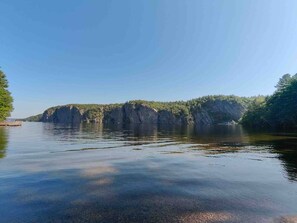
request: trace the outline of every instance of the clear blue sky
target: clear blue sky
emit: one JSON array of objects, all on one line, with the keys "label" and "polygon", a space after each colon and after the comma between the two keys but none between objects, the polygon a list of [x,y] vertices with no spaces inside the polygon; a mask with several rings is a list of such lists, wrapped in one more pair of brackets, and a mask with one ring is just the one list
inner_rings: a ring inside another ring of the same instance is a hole
[{"label": "clear blue sky", "polygon": [[23,117],[39,113],[51,106],[72,103],[106,103],[123,102],[134,99],[158,100],[162,101],[185,100],[205,95],[216,94],[233,94],[241,96],[249,96],[261,94],[271,94],[274,90],[274,86],[281,75],[287,73],[297,74],[297,0],[147,0],[73,0],[69,1],[61,0],[42,1],[36,0],[0,0],[0,65],[8,77],[11,91],[15,100],[13,117]]}]

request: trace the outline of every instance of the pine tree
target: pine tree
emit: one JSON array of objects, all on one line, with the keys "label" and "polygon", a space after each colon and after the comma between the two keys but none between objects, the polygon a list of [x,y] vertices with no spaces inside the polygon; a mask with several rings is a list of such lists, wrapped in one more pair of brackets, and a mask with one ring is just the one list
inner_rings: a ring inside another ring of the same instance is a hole
[{"label": "pine tree", "polygon": [[279,80],[276,86],[274,87],[278,88],[276,89],[280,91],[289,85],[293,78],[290,74],[286,74],[282,76]]}]

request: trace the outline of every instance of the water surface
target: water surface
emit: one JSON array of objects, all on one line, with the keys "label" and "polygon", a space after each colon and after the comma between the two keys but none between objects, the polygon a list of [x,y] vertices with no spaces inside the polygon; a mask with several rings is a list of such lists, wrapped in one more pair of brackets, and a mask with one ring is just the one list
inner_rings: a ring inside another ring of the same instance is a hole
[{"label": "water surface", "polygon": [[185,128],[165,128],[153,126],[132,126],[124,128],[113,126],[104,128],[98,125],[67,126],[41,123],[24,123],[23,127],[11,128],[0,128],[0,222],[207,222],[275,222],[279,217],[297,215],[297,134],[248,132],[239,126],[219,126],[212,128],[197,129],[189,127]]}]

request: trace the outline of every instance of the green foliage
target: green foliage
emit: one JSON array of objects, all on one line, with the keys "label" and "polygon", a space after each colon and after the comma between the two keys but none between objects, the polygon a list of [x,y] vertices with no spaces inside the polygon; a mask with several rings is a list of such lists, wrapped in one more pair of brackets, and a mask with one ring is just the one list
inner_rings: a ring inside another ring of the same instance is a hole
[{"label": "green foliage", "polygon": [[27,117],[29,118],[21,119],[21,121],[35,122],[39,122],[41,120],[42,114],[38,114],[38,115]]},{"label": "green foliage", "polygon": [[231,104],[239,104],[243,106],[244,107],[248,107],[251,102],[256,98],[259,98],[257,97],[240,97],[232,95],[228,96],[224,95],[209,95],[211,96],[206,96],[194,99],[187,101],[163,102],[147,101],[141,100],[129,101],[129,103],[136,104],[143,104],[155,109],[158,111],[163,111],[161,110],[169,111],[176,115],[190,115],[192,111],[200,110],[203,106],[206,110],[207,108],[207,104],[214,102],[220,101],[224,102],[228,102]]},{"label": "green foliage", "polygon": [[124,104],[70,104],[65,106],[72,106],[76,107],[81,110],[100,110],[102,109],[106,110],[110,110],[110,109],[122,106]]},{"label": "green foliage", "polygon": [[251,127],[262,127],[260,128],[268,127],[269,125],[269,121],[268,123],[267,119],[266,98],[257,99],[257,97],[249,106],[247,111],[242,118],[241,122],[244,126]]},{"label": "green foliage", "polygon": [[278,88],[276,89],[280,91],[282,90],[288,86],[292,80],[292,78],[290,74],[286,74],[282,76],[279,80],[276,86],[274,87]]},{"label": "green foliage", "polygon": [[297,75],[292,76],[287,74],[281,78],[276,86],[276,90],[272,96],[253,102],[249,108],[248,112],[243,116],[242,120],[242,124],[246,126],[253,127],[260,127],[265,128],[269,127],[280,128],[290,128],[297,129]]},{"label": "green foliage", "polygon": [[161,102],[151,101],[137,100],[133,100],[135,101],[130,101],[127,103],[132,104],[142,104],[152,108],[158,111],[169,111],[173,113],[175,115],[185,115],[185,116],[189,115],[189,108],[186,103],[187,102],[182,101],[170,102]]},{"label": "green foliage", "polygon": [[13,104],[12,106],[13,100],[13,99],[10,92],[8,90],[8,82],[6,78],[6,76],[0,69],[0,121],[4,121],[7,117],[9,117],[13,109]]},{"label": "green foliage", "polygon": [[103,108],[101,107],[99,108],[92,108],[87,110],[84,114],[84,116],[91,120],[98,119],[102,119],[104,115],[103,110]]},{"label": "green foliage", "polygon": [[269,110],[268,116],[269,120],[273,121],[274,125],[278,127],[291,128],[297,128],[297,79],[293,77],[292,77],[289,84],[285,87],[284,87],[280,90],[276,91],[267,101],[266,103]]}]

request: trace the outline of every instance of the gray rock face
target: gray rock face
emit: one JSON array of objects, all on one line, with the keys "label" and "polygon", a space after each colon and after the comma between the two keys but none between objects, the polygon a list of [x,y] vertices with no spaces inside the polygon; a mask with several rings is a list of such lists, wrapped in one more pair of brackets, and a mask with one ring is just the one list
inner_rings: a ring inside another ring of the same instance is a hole
[{"label": "gray rock face", "polygon": [[159,113],[158,122],[162,125],[167,125],[165,124],[173,125],[179,123],[177,124],[182,124],[178,122],[180,121],[176,119],[178,118],[172,113],[172,112],[164,110],[161,110]]},{"label": "gray rock face", "polygon": [[193,113],[194,120],[195,124],[200,126],[207,125],[212,125],[214,122],[213,118],[210,115],[205,109],[201,109],[198,111]]},{"label": "gray rock face", "polygon": [[214,101],[210,101],[203,104],[200,108],[194,109],[193,114],[194,119],[196,125],[211,125],[228,122],[232,122],[233,121],[238,122],[241,117],[242,117],[246,110],[246,108],[242,105],[238,103],[227,101],[218,100]]},{"label": "gray rock face", "polygon": [[123,107],[124,111],[124,122],[128,124],[138,124],[142,123],[157,124],[158,122],[158,114],[157,110],[154,109],[149,107],[142,104],[130,104],[126,103]]},{"label": "gray rock face", "polygon": [[122,107],[118,107],[120,108],[115,108],[111,110],[104,113],[103,123],[110,124],[122,124],[124,119],[124,112]]},{"label": "gray rock face", "polygon": [[77,107],[71,106],[62,106],[62,107],[54,109],[55,110],[51,109],[44,112],[42,117],[41,120],[43,122],[65,123],[70,123],[74,124],[81,123],[82,121],[83,116],[83,111],[80,111]]},{"label": "gray rock face", "polygon": [[192,116],[182,115],[176,115],[169,111],[164,110],[160,110],[158,114],[158,124],[163,125],[182,125],[193,124]]},{"label": "gray rock face", "polygon": [[43,122],[54,122],[54,115],[53,115],[55,111],[56,110],[50,109],[47,110],[43,113],[40,121]]},{"label": "gray rock face", "polygon": [[149,124],[172,125],[184,125],[195,124],[196,126],[215,125],[225,123],[231,123],[238,122],[246,110],[246,108],[241,104],[235,101],[221,100],[218,99],[214,100],[210,100],[198,105],[189,108],[189,112],[177,112],[173,113],[171,110],[161,109],[159,111],[143,103],[125,103],[124,105],[110,106],[104,106],[86,109],[79,108],[79,106],[71,105],[62,106],[48,109],[44,112],[40,121],[45,122],[76,124],[83,122],[89,122],[109,124]]},{"label": "gray rock face", "polygon": [[55,118],[56,122],[63,123],[80,123],[82,119],[82,113],[80,113],[79,109],[75,107],[71,106],[70,107],[66,106],[68,107],[61,107],[61,108],[56,110]]},{"label": "gray rock face", "polygon": [[125,112],[124,122],[128,124],[138,124],[142,122],[140,121],[136,107],[134,104],[126,104],[123,106],[124,114]]}]

